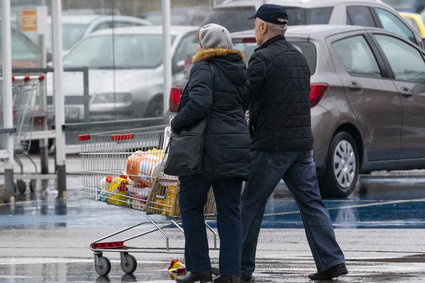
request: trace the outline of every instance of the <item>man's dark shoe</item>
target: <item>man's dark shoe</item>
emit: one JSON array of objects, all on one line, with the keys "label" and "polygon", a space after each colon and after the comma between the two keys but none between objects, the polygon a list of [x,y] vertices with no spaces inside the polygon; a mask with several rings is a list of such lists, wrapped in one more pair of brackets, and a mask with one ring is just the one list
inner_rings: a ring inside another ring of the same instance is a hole
[{"label": "man's dark shoe", "polygon": [[195,273],[187,272],[185,275],[177,276],[175,280],[179,283],[188,283],[199,282],[204,283],[213,281],[212,280],[212,276],[211,272],[199,273]]},{"label": "man's dark shoe", "polygon": [[345,265],[346,264],[338,264],[322,272],[319,272],[311,274],[308,277],[312,280],[330,280],[337,277],[348,274],[348,271]]},{"label": "man's dark shoe", "polygon": [[240,279],[240,283],[243,283],[254,282],[253,277],[248,275],[242,275]]},{"label": "man's dark shoe", "polygon": [[213,282],[216,283],[238,283],[240,282],[240,278],[239,276],[223,275],[219,275],[218,277],[214,278]]}]

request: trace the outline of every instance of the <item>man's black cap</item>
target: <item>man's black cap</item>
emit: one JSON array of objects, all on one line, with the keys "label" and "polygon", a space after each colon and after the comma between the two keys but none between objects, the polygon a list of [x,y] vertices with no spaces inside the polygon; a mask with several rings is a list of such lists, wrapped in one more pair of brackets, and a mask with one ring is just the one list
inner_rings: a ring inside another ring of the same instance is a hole
[{"label": "man's black cap", "polygon": [[270,23],[283,25],[288,23],[288,17],[287,10],[283,7],[279,5],[271,4],[264,4],[259,7],[259,8],[254,15],[247,19],[261,18],[260,19],[262,20]]}]

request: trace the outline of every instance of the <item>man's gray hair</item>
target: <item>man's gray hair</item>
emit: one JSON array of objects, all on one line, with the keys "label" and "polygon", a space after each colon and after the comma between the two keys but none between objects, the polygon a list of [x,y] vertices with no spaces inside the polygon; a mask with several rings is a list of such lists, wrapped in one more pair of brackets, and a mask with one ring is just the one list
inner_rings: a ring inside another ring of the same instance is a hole
[{"label": "man's gray hair", "polygon": [[285,33],[287,30],[287,24],[282,25],[278,24],[268,23],[270,22],[265,22],[267,26],[268,29],[273,33],[285,34]]}]

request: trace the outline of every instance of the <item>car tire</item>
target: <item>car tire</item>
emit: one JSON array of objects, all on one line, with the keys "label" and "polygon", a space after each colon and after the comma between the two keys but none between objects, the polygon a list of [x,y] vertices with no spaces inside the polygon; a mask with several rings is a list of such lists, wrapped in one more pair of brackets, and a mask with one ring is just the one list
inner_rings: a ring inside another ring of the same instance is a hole
[{"label": "car tire", "polygon": [[333,138],[331,142],[327,157],[325,174],[319,177],[319,185],[322,197],[326,198],[341,197],[348,197],[353,191],[358,181],[360,161],[359,160],[359,155],[357,146],[352,136],[346,132],[338,132]]},{"label": "car tire", "polygon": [[163,113],[163,99],[162,95],[157,95],[151,99],[146,108],[145,117],[162,117]]}]

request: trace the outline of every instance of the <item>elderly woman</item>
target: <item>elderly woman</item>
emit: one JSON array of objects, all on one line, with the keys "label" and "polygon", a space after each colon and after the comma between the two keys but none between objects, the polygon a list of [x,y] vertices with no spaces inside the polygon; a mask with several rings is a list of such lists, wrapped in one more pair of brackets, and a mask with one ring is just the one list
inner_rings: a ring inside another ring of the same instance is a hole
[{"label": "elderly woman", "polygon": [[177,132],[191,127],[203,119],[208,118],[205,137],[202,174],[180,177],[180,193],[179,200],[185,237],[185,260],[187,273],[176,278],[176,282],[211,282],[212,278],[211,269],[203,211],[207,198],[207,194],[211,186],[214,192],[217,209],[217,223],[220,239],[219,276],[215,278],[213,282],[239,282],[240,275],[241,247],[240,199],[242,182],[250,176],[250,140],[248,127],[244,114],[248,97],[247,77],[243,53],[237,50],[233,50],[230,35],[226,28],[215,24],[209,24],[200,28],[198,37],[201,49],[196,53],[193,59],[194,64],[186,87],[183,93],[179,111],[171,123],[172,130]]}]

